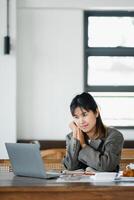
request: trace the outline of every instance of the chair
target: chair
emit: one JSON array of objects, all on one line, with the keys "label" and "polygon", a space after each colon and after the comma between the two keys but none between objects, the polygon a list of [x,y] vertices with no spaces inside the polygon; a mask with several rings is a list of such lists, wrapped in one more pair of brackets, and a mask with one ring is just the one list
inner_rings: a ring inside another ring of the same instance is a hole
[{"label": "chair", "polygon": [[0,172],[8,172],[12,171],[11,164],[9,160],[5,159],[1,159],[0,162]]},{"label": "chair", "polygon": [[121,157],[120,166],[120,170],[124,170],[128,164],[133,163],[134,163],[134,148],[128,148],[130,149],[126,148],[123,148],[122,150]]},{"label": "chair", "polygon": [[64,148],[56,148],[58,149],[54,148],[56,149],[51,149],[41,150],[41,156],[44,161],[46,169],[48,170],[52,170],[61,171],[64,169],[64,164],[63,166],[62,161],[65,155],[66,151]]}]

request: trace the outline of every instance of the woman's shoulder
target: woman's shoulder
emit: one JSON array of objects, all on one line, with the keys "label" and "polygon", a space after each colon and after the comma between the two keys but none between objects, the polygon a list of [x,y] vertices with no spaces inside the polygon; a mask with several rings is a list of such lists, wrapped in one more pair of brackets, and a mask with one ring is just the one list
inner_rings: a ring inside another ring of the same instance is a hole
[{"label": "woman's shoulder", "polygon": [[73,133],[71,132],[67,134],[66,137],[66,138],[71,139],[73,137]]},{"label": "woman's shoulder", "polygon": [[123,135],[119,130],[114,127],[107,127],[107,136],[108,138],[111,137],[109,138],[113,137],[118,139],[119,138],[125,139],[123,137]]}]

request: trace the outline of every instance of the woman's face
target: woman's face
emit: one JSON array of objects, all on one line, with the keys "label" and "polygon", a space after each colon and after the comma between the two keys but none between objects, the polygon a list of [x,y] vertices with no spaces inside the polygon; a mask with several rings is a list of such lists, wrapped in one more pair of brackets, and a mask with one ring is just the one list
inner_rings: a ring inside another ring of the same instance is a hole
[{"label": "woman's face", "polygon": [[92,110],[88,111],[82,108],[78,107],[75,110],[74,114],[73,118],[74,116],[74,121],[76,124],[83,132],[88,133],[93,132],[93,131],[96,127],[96,117],[98,117],[98,112],[97,110],[95,114]]}]

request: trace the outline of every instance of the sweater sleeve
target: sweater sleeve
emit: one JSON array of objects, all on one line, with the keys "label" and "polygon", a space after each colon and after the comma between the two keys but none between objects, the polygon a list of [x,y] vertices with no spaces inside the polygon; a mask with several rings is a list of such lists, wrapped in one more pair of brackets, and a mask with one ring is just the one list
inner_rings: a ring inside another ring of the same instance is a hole
[{"label": "sweater sleeve", "polygon": [[78,140],[74,138],[73,139],[72,133],[71,133],[67,135],[66,138],[66,156],[64,158],[63,163],[65,167],[69,170],[73,170],[81,168],[81,164],[82,164],[78,159],[78,157],[80,149],[80,144]]}]

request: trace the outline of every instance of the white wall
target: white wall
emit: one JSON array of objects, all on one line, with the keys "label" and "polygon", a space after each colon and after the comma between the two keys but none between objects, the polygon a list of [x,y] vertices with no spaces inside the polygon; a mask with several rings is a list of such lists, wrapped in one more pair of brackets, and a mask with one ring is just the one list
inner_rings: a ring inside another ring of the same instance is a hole
[{"label": "white wall", "polygon": [[[23,1],[19,0],[17,6],[17,44],[18,49],[17,54],[17,97],[18,95],[17,104],[17,127],[18,139],[64,139],[69,130],[68,128],[68,124],[71,119],[71,116],[69,110],[69,105],[72,97],[78,93],[83,91],[83,9],[134,9],[134,1],[123,1],[119,0],[117,1],[93,0],[95,1],[77,0],[64,1],[56,0],[55,1],[47,0],[43,1],[39,0],[25,0]],[[134,139],[133,130],[122,130],[122,131],[126,139]]]},{"label": "white wall", "polygon": [[5,158],[7,158],[7,155],[4,143],[7,142],[15,142],[16,140],[16,64],[15,47],[16,29],[16,25],[15,21],[16,17],[16,2],[15,0],[11,0],[10,3],[10,27],[11,44],[12,46],[10,55],[4,55],[4,48],[3,50],[4,44],[4,36],[6,36],[6,1],[4,0],[0,0],[0,159]]},{"label": "white wall", "polygon": [[50,9],[35,9],[19,9],[17,17],[18,53],[17,51],[18,61],[17,63],[18,67],[18,79],[17,83],[18,87],[17,91],[18,97],[18,139],[23,138],[27,139],[31,138],[36,139],[64,139],[69,130],[68,125],[71,119],[70,117],[69,106],[72,97],[83,90],[83,41],[83,36],[82,11],[78,10],[65,10],[58,9],[54,10]]},{"label": "white wall", "polygon": [[82,9],[86,10],[93,9],[128,9],[132,10],[134,6],[134,1],[132,0],[22,0],[17,0],[18,6],[18,7],[25,8],[29,7],[30,8],[55,8],[53,9],[60,8],[79,9],[83,10]]}]

